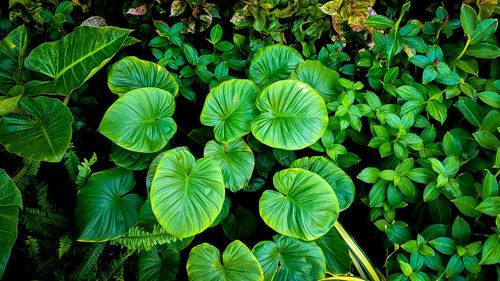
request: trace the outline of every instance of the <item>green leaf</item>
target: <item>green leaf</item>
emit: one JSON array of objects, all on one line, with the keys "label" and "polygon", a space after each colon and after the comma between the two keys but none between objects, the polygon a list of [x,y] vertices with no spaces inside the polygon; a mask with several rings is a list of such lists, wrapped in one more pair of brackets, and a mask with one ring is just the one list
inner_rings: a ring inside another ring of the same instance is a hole
[{"label": "green leaf", "polygon": [[487,149],[493,150],[496,151],[500,146],[500,142],[497,137],[493,134],[489,132],[483,131],[480,131],[473,133],[473,135],[477,142],[482,146]]},{"label": "green leaf", "polygon": [[131,170],[142,170],[146,169],[153,160],[159,153],[142,153],[130,151],[123,148],[113,143],[111,147],[110,157],[113,162],[117,165],[126,169]]},{"label": "green leaf", "polygon": [[239,240],[235,240],[229,244],[222,254],[222,263],[220,260],[220,251],[215,247],[207,243],[204,243],[193,248],[190,253],[186,266],[189,280],[196,281],[214,280],[227,281],[239,280],[244,281],[260,281],[264,280],[263,271],[258,261],[252,252]]},{"label": "green leaf", "polygon": [[304,240],[313,240],[327,233],[337,219],[339,212],[339,206],[337,197],[329,184],[322,178],[316,174],[306,170],[295,168],[280,171],[274,175],[273,180],[274,185],[279,192],[272,190],[266,190],[263,194],[259,202],[259,212],[265,223],[278,232],[286,235]]},{"label": "green leaf", "polygon": [[258,113],[255,103],[256,96],[258,95],[258,88],[252,81],[243,79],[235,79],[223,82],[218,86],[212,89],[206,98],[205,103],[200,116],[201,123],[208,126],[214,126],[214,134],[216,139],[221,142],[226,143],[233,141],[245,135],[250,132],[251,122]]},{"label": "green leaf", "polygon": [[[461,69],[469,73],[477,76],[479,71],[477,61],[474,59],[470,59],[462,58],[456,61],[456,66]],[[467,85],[469,84],[465,84],[463,85]]]},{"label": "green leaf", "polygon": [[326,106],[322,98],[308,85],[302,82],[294,80],[288,80],[274,83],[263,90],[258,97],[256,101],[257,107],[261,112],[251,123],[252,132],[256,139],[269,146],[289,150],[295,150],[302,149],[311,145],[321,138],[327,128],[328,120]]},{"label": "green leaf", "polygon": [[244,207],[238,206],[234,214],[230,214],[221,222],[223,230],[226,235],[230,240],[243,239],[247,239],[255,235],[257,227],[257,222],[256,218],[253,213]]},{"label": "green leaf", "polygon": [[131,30],[114,27],[101,27],[79,26],[74,31],[58,41],[45,43],[35,48],[25,60],[25,67],[31,70],[39,72],[48,76],[54,79],[46,81],[30,81],[26,86],[27,90],[29,94],[47,94],[70,95],[72,91],[78,88],[99,70],[122,48],[126,41]]},{"label": "green leaf", "polygon": [[409,231],[403,227],[397,224],[390,224],[392,225],[387,225],[385,232],[388,237],[393,243],[401,245],[405,243],[410,240],[411,240],[411,236]]},{"label": "green leaf", "polygon": [[176,276],[179,271],[181,257],[178,251],[174,249],[160,246],[161,247],[154,247],[148,251],[141,251],[138,256],[138,260],[137,264],[138,270],[138,280],[141,281],[161,281],[159,280],[171,281],[175,280]]},{"label": "green leaf", "polygon": [[350,271],[351,261],[349,254],[349,250],[343,238],[335,228],[331,228],[329,232],[314,241],[321,249],[325,258],[326,264],[326,269],[328,273],[335,274],[345,274]]},{"label": "green leaf", "polygon": [[18,217],[19,209],[23,209],[22,199],[21,194],[12,180],[3,169],[0,169],[0,213],[2,217],[0,221],[0,231],[2,234],[2,238],[0,241],[0,278],[3,276],[7,263],[9,259],[11,250],[17,238],[18,232],[17,228],[18,222]]},{"label": "green leaf", "polygon": [[224,202],[225,192],[224,183],[222,173],[216,161],[211,158],[203,158],[196,161],[192,154],[184,150],[176,150],[175,149],[167,152],[160,161],[154,177],[150,193],[152,209],[159,222],[167,232],[179,238],[186,238],[200,233],[211,225],[217,217],[221,210]]},{"label": "green leaf", "polygon": [[452,236],[454,240],[458,241],[458,245],[463,245],[469,241],[471,233],[470,227],[468,223],[462,218],[458,216],[457,217],[452,226]]},{"label": "green leaf", "polygon": [[483,120],[483,115],[481,109],[477,104],[476,102],[468,98],[461,98],[456,104],[457,107],[469,123],[477,127],[481,126],[482,118]]},{"label": "green leaf", "polygon": [[460,18],[461,24],[465,34],[470,37],[475,30],[477,22],[477,15],[474,9],[471,7],[467,5],[463,5],[461,8]]},{"label": "green leaf", "polygon": [[231,199],[229,196],[225,196],[223,206],[219,214],[215,220],[210,226],[211,227],[213,227],[217,225],[228,216],[231,205],[232,204]]},{"label": "green leaf", "polygon": [[369,167],[364,169],[358,174],[357,178],[363,181],[363,182],[375,184],[379,178],[378,173],[381,171],[377,168],[373,167]]},{"label": "green leaf", "polygon": [[500,235],[498,234],[492,234],[486,241],[483,246],[482,254],[480,264],[483,265],[496,264],[500,262]]},{"label": "green leaf", "polygon": [[238,139],[227,144],[222,144],[214,140],[207,142],[204,151],[204,157],[209,157],[214,159],[221,168],[225,186],[233,192],[237,192],[248,184],[254,169],[255,163],[255,159],[252,151],[243,139]]},{"label": "green leaf", "polygon": [[149,153],[158,152],[167,145],[169,139],[175,134],[177,127],[175,122],[171,117],[175,109],[174,97],[167,91],[157,88],[140,88],[131,91],[123,95],[111,105],[105,114],[99,126],[98,131],[118,145],[128,150],[136,152]]},{"label": "green leaf", "polygon": [[222,27],[218,24],[213,27],[212,28],[210,34],[210,39],[212,43],[214,45],[218,43],[222,37],[223,33]]},{"label": "green leaf", "polygon": [[372,15],[374,16],[370,16],[365,22],[366,25],[372,27],[380,29],[389,28],[393,27],[394,26],[394,22],[388,18],[382,15]]},{"label": "green leaf", "polygon": [[313,242],[304,241],[283,235],[275,235],[273,238],[274,241],[263,241],[256,244],[252,250],[255,256],[261,265],[264,272],[265,281],[280,280],[318,280],[324,278],[326,273],[325,258],[320,247]]},{"label": "green leaf", "polygon": [[500,197],[498,196],[495,196],[484,199],[476,208],[476,209],[483,213],[484,213],[491,216],[496,216],[500,214]]},{"label": "green leaf", "polygon": [[427,103],[427,110],[433,118],[440,122],[442,124],[443,124],[447,117],[447,111],[446,107],[442,102],[435,100],[429,100]]},{"label": "green leaf", "polygon": [[438,73],[433,65],[430,65],[426,66],[423,72],[422,81],[423,84],[426,84],[432,81],[437,77]]},{"label": "green leaf", "polygon": [[290,79],[299,80],[310,85],[325,101],[327,103],[335,100],[342,90],[341,86],[337,80],[339,79],[339,74],[335,71],[325,66],[317,61],[311,61],[307,60],[300,64],[294,72],[290,75]]},{"label": "green leaf", "polygon": [[490,198],[488,197],[498,196],[499,192],[498,182],[496,178],[490,171],[486,171],[486,174],[483,183],[483,187],[481,196],[484,198]]},{"label": "green leaf", "polygon": [[27,34],[27,30],[24,25],[23,25],[10,32],[0,43],[0,93],[7,94],[12,87],[22,83],[21,78],[22,70],[26,53],[28,41]]},{"label": "green leaf", "polygon": [[500,108],[500,94],[496,93],[492,91],[485,91],[477,94],[478,97],[485,103],[495,108]]},{"label": "green leaf", "polygon": [[262,88],[264,88],[276,81],[287,79],[297,66],[303,62],[303,58],[298,51],[291,47],[279,44],[265,47],[259,50],[255,53],[249,68],[249,78]]},{"label": "green leaf", "polygon": [[183,47],[184,53],[186,57],[186,58],[191,65],[196,65],[196,64],[198,57],[198,53],[196,49],[190,45],[186,44],[184,44]]},{"label": "green leaf", "polygon": [[0,142],[10,152],[35,161],[60,162],[68,147],[71,139],[73,118],[68,108],[59,100],[45,97],[39,97],[37,98],[23,98],[19,103],[28,115],[11,114],[3,117],[0,122]]},{"label": "green leaf", "polygon": [[450,259],[446,267],[446,275],[447,277],[451,277],[459,274],[463,271],[464,267],[464,265],[461,257],[457,254],[454,254]]},{"label": "green leaf", "polygon": [[476,28],[472,34],[470,44],[474,45],[483,41],[484,41],[493,35],[496,30],[498,26],[498,21],[492,18],[489,18],[484,20],[477,24]]},{"label": "green leaf", "polygon": [[500,56],[500,48],[497,46],[487,43],[479,43],[479,44],[471,46],[467,49],[466,54],[477,58],[490,59],[496,58]]},{"label": "green leaf", "polygon": [[398,87],[396,91],[398,95],[399,96],[404,99],[407,100],[411,101],[412,100],[423,100],[423,95],[415,88],[411,86],[405,85],[404,86]]},{"label": "green leaf", "polygon": [[456,243],[453,239],[446,237],[439,237],[429,241],[430,245],[440,252],[447,255],[453,255],[456,251]]},{"label": "green leaf", "polygon": [[324,157],[320,156],[314,156],[310,157],[304,157],[293,162],[290,166],[292,168],[299,168],[307,170],[317,174],[329,183],[336,195],[339,203],[340,211],[347,209],[354,200],[355,188],[351,178],[340,168],[331,161]]},{"label": "green leaf", "polygon": [[481,215],[481,213],[475,209],[477,208],[478,202],[476,198],[471,196],[463,196],[456,199],[451,200],[463,214],[469,217],[477,217]]},{"label": "green leaf", "polygon": [[78,193],[75,209],[75,220],[78,236],[78,241],[91,242],[97,242],[109,240],[119,236],[136,224],[138,218],[139,210],[143,201],[139,195],[130,192],[136,184],[132,172],[121,168],[111,169],[92,174],[87,183]]},{"label": "green leaf", "polygon": [[132,90],[145,87],[155,87],[167,91],[175,97],[178,95],[179,86],[172,74],[163,67],[155,63],[139,59],[134,56],[128,56],[113,64],[108,74],[108,86],[113,93],[120,95],[124,94]]}]

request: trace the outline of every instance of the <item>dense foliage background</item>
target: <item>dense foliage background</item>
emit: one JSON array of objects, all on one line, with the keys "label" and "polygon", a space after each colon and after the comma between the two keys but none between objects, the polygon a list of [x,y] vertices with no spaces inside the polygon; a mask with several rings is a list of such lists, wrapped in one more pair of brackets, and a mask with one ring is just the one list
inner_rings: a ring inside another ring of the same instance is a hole
[{"label": "dense foliage background", "polygon": [[497,177],[500,173],[500,52],[497,29],[500,10],[496,0],[430,2],[387,0],[282,1],[278,0],[248,1],[160,0],[111,1],[8,0],[0,5],[0,98],[0,279],[5,280],[304,280],[350,280],[346,276],[375,280],[500,280],[500,200]]}]

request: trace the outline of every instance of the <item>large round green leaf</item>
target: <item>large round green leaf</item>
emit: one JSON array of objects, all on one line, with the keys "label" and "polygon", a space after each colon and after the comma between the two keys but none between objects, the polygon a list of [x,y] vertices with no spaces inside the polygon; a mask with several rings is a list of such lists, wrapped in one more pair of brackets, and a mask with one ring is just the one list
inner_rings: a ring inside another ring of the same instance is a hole
[{"label": "large round green leaf", "polygon": [[175,109],[175,104],[173,96],[168,92],[164,90],[156,88],[139,88],[131,91],[123,95],[111,105],[105,114],[99,127],[99,131],[118,145],[130,151],[146,153],[151,153],[159,151],[166,146],[170,138],[175,134],[177,127],[175,122],[171,117]]},{"label": "large round green leaf", "polygon": [[180,255],[178,251],[171,248],[159,246],[159,250],[155,247],[148,251],[140,251],[138,259],[138,281],[174,281],[179,270],[180,262]]},{"label": "large round green leaf", "polygon": [[335,100],[338,95],[339,95],[343,88],[338,82],[339,74],[335,71],[325,66],[318,61],[305,61],[300,64],[294,72],[290,75],[290,79],[299,80],[308,84],[315,89],[318,94],[325,100],[325,103]]},{"label": "large round green leaf", "polygon": [[340,211],[348,208],[354,200],[355,188],[351,178],[340,168],[327,158],[320,156],[314,156],[312,157],[305,157],[292,162],[290,168],[299,168],[308,170],[319,175],[328,182],[335,192],[338,199]]},{"label": "large round green leaf", "polygon": [[159,153],[143,153],[130,151],[123,148],[113,143],[111,148],[110,157],[113,162],[117,165],[124,168],[131,170],[142,170],[147,168],[153,160]]},{"label": "large round green leaf", "polygon": [[256,139],[269,146],[289,150],[295,150],[307,147],[315,143],[324,133],[328,124],[328,118],[326,106],[323,99],[308,85],[302,82],[295,80],[288,80],[274,83],[263,90],[258,97],[256,101],[257,107],[261,112],[252,122],[252,132]]},{"label": "large round green leaf", "polygon": [[137,194],[129,193],[135,185],[135,181],[132,172],[121,168],[114,168],[92,174],[87,183],[78,193],[75,211],[75,220],[79,236],[77,240],[91,242],[104,241],[115,238],[122,234],[132,226],[136,224],[140,207],[143,201],[141,197]]},{"label": "large round green leaf", "polygon": [[0,244],[0,280],[4,273],[8,259],[9,259],[12,247],[17,238],[18,231],[17,230],[19,209],[22,208],[22,199],[20,191],[17,188],[12,180],[3,169],[0,169],[0,231],[1,235]]},{"label": "large round green leaf", "polygon": [[121,95],[135,89],[146,87],[156,87],[170,92],[174,97],[178,95],[179,86],[174,77],[162,66],[149,61],[139,59],[134,56],[128,56],[115,63],[111,68],[108,75],[108,85],[111,91],[116,94]]},{"label": "large round green leaf", "polygon": [[56,99],[45,97],[38,97],[36,98],[25,98],[21,99],[20,104],[28,115],[24,115],[12,114],[1,118],[0,125],[0,144],[3,144],[9,152],[14,153],[22,157],[37,161],[60,162],[68,147],[71,139],[73,118],[69,110],[63,103]]},{"label": "large round green leaf", "polygon": [[227,144],[222,144],[214,140],[207,142],[204,151],[204,156],[212,158],[216,160],[222,171],[225,184],[227,188],[234,192],[238,191],[247,185],[254,169],[255,161],[253,153],[249,146],[245,142],[243,139],[238,139]]},{"label": "large round green leaf", "polygon": [[249,78],[259,85],[262,88],[266,87],[274,82],[287,79],[299,64],[303,62],[303,58],[298,51],[291,47],[283,45],[275,45],[271,46],[265,47],[256,52],[249,67]]},{"label": "large round green leaf", "polygon": [[344,240],[334,226],[328,233],[319,238],[314,241],[321,249],[325,258],[326,264],[326,270],[331,274],[345,274],[349,272],[351,268],[351,260],[349,254],[349,250]]},{"label": "large round green leaf", "polygon": [[320,237],[328,232],[333,225],[337,218],[339,213],[339,207],[337,197],[329,184],[322,178],[319,175],[303,169],[289,168],[276,173],[273,178],[274,185],[279,192],[271,190],[266,190],[263,194],[259,202],[259,208],[260,214],[266,224],[279,233],[304,240],[313,240]]},{"label": "large round green leaf", "polygon": [[220,260],[220,253],[217,248],[207,243],[204,243],[193,248],[190,253],[187,263],[187,269],[189,281],[255,281],[264,280],[262,268],[254,255],[241,241],[235,240],[229,244],[222,254],[222,263]]},{"label": "large round green leaf", "polygon": [[255,99],[259,91],[257,87],[252,81],[244,79],[235,79],[223,82],[218,86],[212,89],[206,98],[205,103],[200,118],[202,124],[209,126],[214,126],[214,135],[217,140],[224,143],[230,142],[247,134],[250,132],[250,126],[252,119],[256,116],[258,112],[255,105]]},{"label": "large round green leaf", "polygon": [[220,212],[224,203],[225,191],[224,183],[221,171],[216,161],[210,158],[203,158],[196,161],[192,154],[187,151],[181,150],[169,150],[160,161],[152,185],[150,194],[152,209],[160,224],[165,228],[167,232],[179,238],[185,238],[198,234],[210,226],[214,221]]},{"label": "large round green leaf", "polygon": [[273,238],[274,241],[262,241],[255,245],[252,251],[261,265],[264,272],[265,281],[278,281],[293,280],[316,281],[325,277],[325,259],[321,250],[314,242],[309,242],[303,241],[290,237],[282,235],[275,235]]}]

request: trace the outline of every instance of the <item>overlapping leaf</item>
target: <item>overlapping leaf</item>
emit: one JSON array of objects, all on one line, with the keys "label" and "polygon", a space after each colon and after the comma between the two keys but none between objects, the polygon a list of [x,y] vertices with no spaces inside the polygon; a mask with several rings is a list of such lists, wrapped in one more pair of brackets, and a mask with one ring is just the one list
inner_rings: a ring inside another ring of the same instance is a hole
[{"label": "overlapping leaf", "polygon": [[182,150],[170,150],[161,159],[154,177],[150,193],[152,209],[160,224],[171,234],[179,238],[185,238],[198,234],[210,226],[216,218],[221,210],[224,202],[225,190],[222,173],[216,161],[211,158],[203,158],[196,161],[193,156],[189,152]]},{"label": "overlapping leaf", "polygon": [[175,134],[177,127],[176,123],[171,117],[175,109],[175,104],[174,97],[168,92],[161,89],[148,87],[133,90],[125,94],[112,104],[105,114],[99,127],[99,131],[118,145],[128,150],[136,152],[149,153],[157,152],[166,146],[170,138]]},{"label": "overlapping leaf", "polygon": [[328,124],[328,117],[325,104],[321,96],[316,93],[312,87],[302,82],[294,80],[288,80],[274,83],[263,90],[258,97],[256,101],[258,109],[262,112],[252,121],[252,133],[258,140],[267,145],[273,147],[288,150],[293,150],[302,149],[315,143],[324,133]]}]

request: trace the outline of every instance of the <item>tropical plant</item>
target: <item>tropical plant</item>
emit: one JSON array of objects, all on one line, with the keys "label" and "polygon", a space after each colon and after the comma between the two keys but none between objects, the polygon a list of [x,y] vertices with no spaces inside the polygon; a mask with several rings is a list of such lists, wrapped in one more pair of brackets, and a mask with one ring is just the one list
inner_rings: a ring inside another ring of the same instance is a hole
[{"label": "tropical plant", "polygon": [[[355,0],[323,1],[247,1],[213,4],[197,0],[154,1],[127,1],[122,8],[127,27],[137,27],[142,44],[131,35],[133,30],[110,26],[89,26],[89,20],[72,30],[68,29],[73,6],[83,7],[81,2],[10,1],[11,12],[19,16],[3,26],[11,31],[0,44],[0,218],[0,278],[63,280],[379,280],[490,280],[500,273],[500,198],[497,178],[500,173],[500,48],[498,44],[498,1],[465,1],[460,7],[449,2],[429,6],[433,19],[422,23],[420,11],[408,3]],[[36,20],[42,15],[51,15],[49,22],[21,25],[19,7]],[[48,38],[58,40],[33,46],[29,43],[42,41],[32,30],[43,31],[46,23],[50,25]],[[89,3],[90,14],[99,14],[112,4]],[[42,7],[55,6],[55,14]],[[156,29],[155,37],[146,31]]]}]

